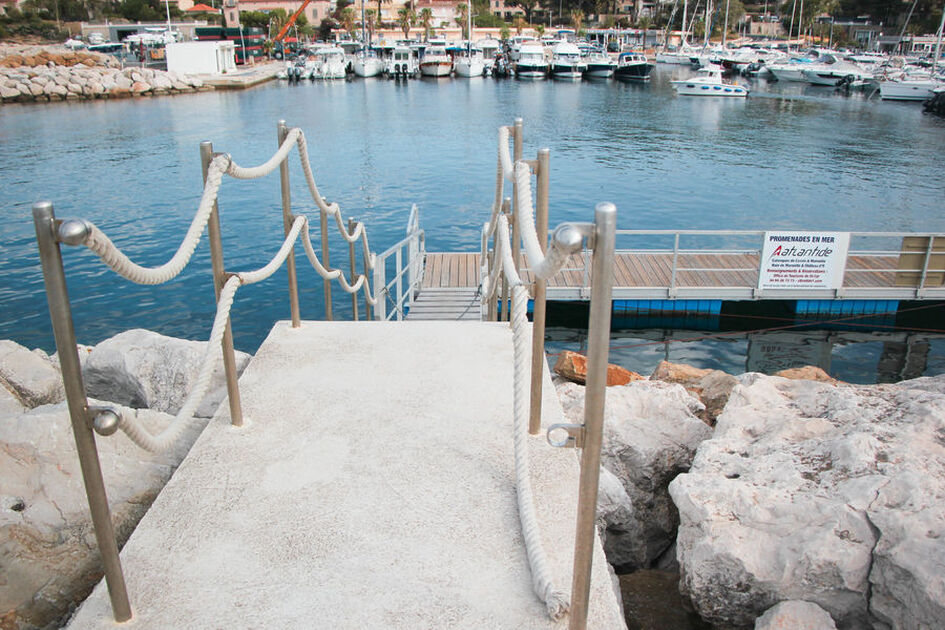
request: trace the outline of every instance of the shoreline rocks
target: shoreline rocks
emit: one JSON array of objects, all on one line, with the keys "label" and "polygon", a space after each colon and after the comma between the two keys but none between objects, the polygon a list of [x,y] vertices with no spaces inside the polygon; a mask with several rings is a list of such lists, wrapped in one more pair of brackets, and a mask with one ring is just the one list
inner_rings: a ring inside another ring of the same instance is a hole
[{"label": "shoreline rocks", "polygon": [[118,62],[108,55],[68,50],[61,46],[51,47],[12,47],[7,45],[0,47],[0,103],[26,103],[71,100],[84,100],[137,97],[196,92],[214,89],[198,78],[160,70],[136,67],[120,68]]},{"label": "shoreline rocks", "polygon": [[[750,373],[735,376],[665,363],[649,379],[607,389],[599,505],[599,528],[609,561],[620,571],[678,570],[683,598],[704,620],[719,627],[876,628],[945,627],[945,469],[945,375],[886,385],[848,385],[812,368],[792,370],[779,377]],[[583,394],[581,386],[555,381],[563,408],[571,422],[582,422]],[[716,405],[716,419],[704,415],[706,403]],[[646,552],[657,542],[666,549],[661,556]],[[678,518],[678,531],[667,526],[669,514]],[[655,434],[664,445],[654,448]],[[657,528],[661,537],[647,537]]]},{"label": "shoreline rocks", "polygon": [[[101,567],[75,445],[56,355],[28,349],[11,341],[0,340],[0,559],[0,626],[5,629],[60,626],[102,577]],[[171,338],[146,330],[129,330],[92,347],[79,345],[78,350],[90,403],[118,406],[123,415],[133,417],[155,435],[169,425],[193,385],[208,343]],[[122,432],[96,441],[119,546],[123,545],[226,395],[220,366],[212,377],[210,389],[177,441],[164,452],[152,454],[140,449]],[[237,353],[238,369],[246,368],[251,355]]]}]

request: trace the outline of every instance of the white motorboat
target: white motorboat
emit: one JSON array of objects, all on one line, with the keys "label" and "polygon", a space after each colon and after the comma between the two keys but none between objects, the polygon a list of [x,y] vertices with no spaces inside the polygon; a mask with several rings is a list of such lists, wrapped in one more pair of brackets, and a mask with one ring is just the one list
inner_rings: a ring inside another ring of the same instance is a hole
[{"label": "white motorboat", "polygon": [[696,75],[688,79],[670,81],[673,87],[678,95],[693,96],[732,97],[747,97],[749,93],[748,88],[737,84],[727,84],[722,81],[721,68],[717,66],[710,66],[697,71]]},{"label": "white motorboat", "polygon": [[614,75],[617,64],[607,53],[598,49],[590,51],[584,59],[587,66],[585,76],[591,78],[608,78]]},{"label": "white motorboat", "polygon": [[491,38],[484,38],[475,42],[474,46],[482,51],[486,74],[492,74],[495,66],[496,55],[501,49],[501,44],[498,40]]},{"label": "white motorboat", "polygon": [[78,50],[85,49],[87,45],[80,39],[69,38],[65,41],[63,45],[68,49],[73,51]]},{"label": "white motorboat", "polygon": [[930,74],[925,77],[913,74],[885,80],[879,82],[880,99],[885,100],[916,101],[924,101],[932,97],[936,90],[945,88],[945,79],[934,77]]},{"label": "white motorboat", "polygon": [[382,73],[384,69],[384,63],[371,49],[362,50],[355,54],[352,64],[353,73],[357,76],[366,78],[376,76]]},{"label": "white motorboat", "polygon": [[820,60],[802,69],[801,73],[806,81],[813,85],[835,86],[842,81],[864,81],[872,78],[872,73],[865,71],[856,64],[840,60],[834,56],[828,54],[822,56]]},{"label": "white motorboat", "polygon": [[454,58],[454,71],[457,77],[477,77],[486,75],[486,62],[482,50],[476,47],[471,46],[467,46],[467,48]]},{"label": "white motorboat", "polygon": [[561,42],[554,45],[552,49],[551,70],[550,68],[552,78],[575,80],[580,80],[587,69],[587,63],[581,58],[580,50],[575,44],[567,42]]},{"label": "white motorboat", "polygon": [[670,46],[656,54],[656,62],[660,63],[678,65],[690,65],[692,56],[699,53],[687,45],[679,48],[672,47]]},{"label": "white motorboat", "polygon": [[448,53],[445,46],[437,44],[429,46],[424,50],[419,64],[420,72],[423,76],[434,77],[442,77],[449,76],[452,70],[452,59]]},{"label": "white motorboat", "polygon": [[347,65],[344,50],[338,46],[317,44],[308,48],[308,61],[305,65],[311,69],[310,76],[311,80],[320,79],[343,79],[346,75]]},{"label": "white motorboat", "polygon": [[518,58],[515,62],[515,74],[517,78],[528,79],[538,79],[545,78],[548,70],[548,64],[545,59],[544,52],[544,47],[538,42],[530,41],[522,43],[518,50]]},{"label": "white motorboat", "polygon": [[396,45],[393,49],[386,63],[385,72],[389,78],[408,78],[416,75],[419,69],[416,56],[413,49],[406,45]]}]

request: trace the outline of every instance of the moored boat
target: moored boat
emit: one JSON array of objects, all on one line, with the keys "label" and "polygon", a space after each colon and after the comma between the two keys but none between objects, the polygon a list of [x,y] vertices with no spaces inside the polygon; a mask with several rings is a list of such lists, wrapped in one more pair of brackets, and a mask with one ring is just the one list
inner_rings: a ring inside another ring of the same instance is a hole
[{"label": "moored boat", "polygon": [[601,50],[591,50],[584,59],[588,69],[585,72],[585,76],[589,78],[610,78],[614,73],[618,63],[608,54]]},{"label": "moored boat", "polygon": [[617,60],[617,65],[614,74],[615,78],[625,80],[644,81],[649,80],[651,72],[654,66],[648,62],[647,58],[642,52],[621,52]]},{"label": "moored boat", "polygon": [[727,84],[722,81],[721,69],[715,65],[697,70],[696,76],[687,79],[670,81],[673,87],[678,95],[685,96],[737,97],[746,98],[749,92],[748,88],[737,84]]},{"label": "moored boat", "polygon": [[552,52],[552,57],[550,69],[552,78],[576,80],[580,80],[587,68],[587,65],[581,57],[579,48],[574,44],[567,42],[561,42],[554,45]]},{"label": "moored boat", "polygon": [[545,59],[543,46],[537,42],[523,42],[518,50],[518,58],[515,62],[515,74],[517,78],[530,79],[545,78],[548,70],[548,65]]},{"label": "moored boat", "polygon": [[419,64],[420,72],[423,76],[434,77],[443,77],[448,76],[452,72],[453,66],[452,60],[447,51],[445,46],[437,44],[429,46],[424,50]]}]

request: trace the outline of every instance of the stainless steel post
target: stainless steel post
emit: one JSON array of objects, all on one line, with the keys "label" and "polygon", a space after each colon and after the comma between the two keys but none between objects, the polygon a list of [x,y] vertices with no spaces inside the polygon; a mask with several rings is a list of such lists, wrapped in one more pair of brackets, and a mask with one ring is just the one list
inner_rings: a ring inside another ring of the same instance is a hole
[{"label": "stainless steel post", "polygon": [[[322,264],[327,270],[331,271],[328,238],[328,216],[324,213],[320,212],[321,249],[322,251]],[[332,302],[331,281],[327,279],[323,280],[325,304],[325,316],[328,321],[333,321]]]},{"label": "stainless steel post", "polygon": [[[287,258],[287,271],[292,327],[297,329],[300,325],[300,316],[298,290],[294,251],[291,251]],[[291,230],[293,219],[291,209],[291,195],[289,177],[289,167],[286,159],[280,165],[280,175],[282,199],[282,209],[285,235],[287,236]],[[279,120],[277,128],[278,145],[281,147],[287,137],[288,131],[285,120]]]},{"label": "stainless steel post", "polygon": [[588,339],[588,363],[585,396],[584,443],[581,455],[581,467],[569,626],[570,630],[582,630],[586,627],[594,543],[599,475],[611,318],[616,219],[616,207],[611,203],[599,203],[595,209],[595,229]]},{"label": "stainless steel post", "polygon": [[395,280],[396,294],[395,306],[397,313],[397,321],[403,321],[403,288],[402,284],[403,270],[402,247],[398,247],[395,252],[395,271],[396,275]]},{"label": "stainless steel post", "polygon": [[[534,434],[539,433],[541,426],[542,387],[545,361],[545,350],[544,340],[546,320],[546,280],[535,278],[534,287],[532,341],[531,385],[530,400],[529,433]],[[550,163],[550,150],[545,148],[538,151],[537,170],[536,213],[535,222],[537,235],[542,251],[546,251],[548,238],[549,167]]]},{"label": "stainless steel post", "polygon": [[[363,270],[365,286],[367,290],[364,291],[365,308],[365,316],[367,320],[371,320],[373,317],[371,305],[368,298],[369,288],[370,287],[369,280],[371,278],[369,262],[370,254],[366,250],[362,252],[363,260]],[[379,295],[377,292],[377,286],[374,287],[375,296]]]},{"label": "stainless steel post", "polygon": [[113,613],[117,622],[127,621],[133,617],[121,566],[118,548],[91,423],[78,355],[61,254],[57,238],[57,227],[52,204],[48,202],[40,202],[33,205],[33,214],[41,263],[54,335],[72,427],[98,548],[101,554]]},{"label": "stainless steel post", "polygon": [[[230,320],[228,316],[222,340],[222,349],[227,388],[227,395],[231,418],[231,424],[235,426],[242,426],[243,422],[241,404]],[[215,200],[208,222],[208,238],[210,247],[215,296],[218,301],[224,282],[224,264],[218,208],[218,204]],[[200,144],[201,159],[204,183],[206,182],[208,170],[213,155],[212,142],[206,141]]]},{"label": "stainless steel post", "polygon": [[[351,283],[355,282],[357,271],[357,266],[355,246],[354,242],[349,242],[350,273]],[[353,320],[358,322],[359,318],[357,292],[351,294],[352,304]],[[349,236],[354,230],[357,224],[354,218],[349,217],[347,229],[348,228]]]}]

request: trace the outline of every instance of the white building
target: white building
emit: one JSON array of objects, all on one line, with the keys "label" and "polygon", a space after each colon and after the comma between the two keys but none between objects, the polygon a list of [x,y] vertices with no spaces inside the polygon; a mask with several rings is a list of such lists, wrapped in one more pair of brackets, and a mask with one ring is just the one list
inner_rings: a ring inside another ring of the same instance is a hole
[{"label": "white building", "polygon": [[167,71],[183,74],[208,74],[213,75],[236,71],[235,52],[235,43],[231,40],[214,41],[182,42],[167,44],[166,49]]}]

